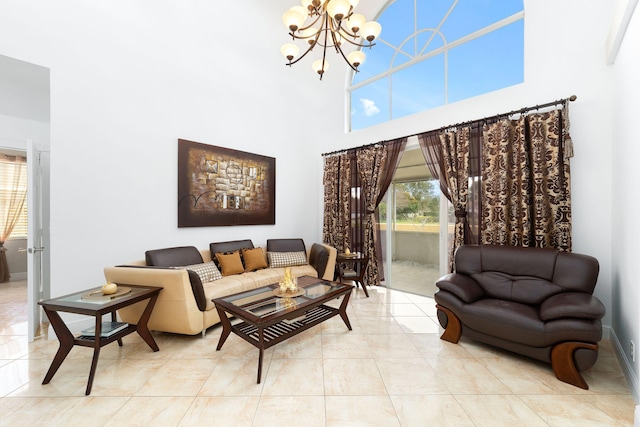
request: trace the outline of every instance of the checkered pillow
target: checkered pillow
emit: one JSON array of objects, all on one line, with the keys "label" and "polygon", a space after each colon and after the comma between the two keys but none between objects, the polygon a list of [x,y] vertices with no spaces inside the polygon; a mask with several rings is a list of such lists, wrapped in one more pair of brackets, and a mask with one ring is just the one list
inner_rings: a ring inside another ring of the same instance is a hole
[{"label": "checkered pillow", "polygon": [[278,268],[295,266],[308,264],[307,259],[306,253],[304,251],[294,252],[273,252],[269,251],[267,254],[270,268]]},{"label": "checkered pillow", "polygon": [[175,268],[194,271],[200,278],[202,283],[210,282],[221,279],[222,275],[216,266],[213,261],[204,263],[191,265]]}]

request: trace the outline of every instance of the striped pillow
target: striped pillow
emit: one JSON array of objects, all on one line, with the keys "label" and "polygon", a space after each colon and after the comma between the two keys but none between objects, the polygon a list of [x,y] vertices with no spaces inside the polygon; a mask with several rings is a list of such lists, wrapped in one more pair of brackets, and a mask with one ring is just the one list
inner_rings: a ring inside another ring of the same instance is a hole
[{"label": "striped pillow", "polygon": [[278,268],[295,266],[304,265],[308,264],[306,253],[304,251],[294,252],[273,252],[269,251],[267,254],[270,268]]},{"label": "striped pillow", "polygon": [[202,283],[210,282],[221,279],[222,275],[218,269],[213,261],[204,263],[191,265],[180,267],[176,267],[174,268],[194,271],[200,278]]}]

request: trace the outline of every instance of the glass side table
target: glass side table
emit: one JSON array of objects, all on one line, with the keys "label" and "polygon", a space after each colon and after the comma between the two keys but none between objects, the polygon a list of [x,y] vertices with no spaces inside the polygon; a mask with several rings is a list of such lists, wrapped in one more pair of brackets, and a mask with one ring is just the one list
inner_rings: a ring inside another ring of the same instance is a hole
[{"label": "glass side table", "polygon": [[[90,395],[101,347],[115,341],[121,346],[123,337],[136,331],[154,352],[160,351],[147,325],[157,299],[162,288],[158,287],[130,285],[119,285],[119,289],[127,292],[112,296],[102,296],[99,287],[39,302],[43,308],[51,324],[60,343],[59,348],[42,383],[49,383],[74,345],[93,348],[94,352],[85,395]],[[116,321],[116,311],[121,308],[147,300],[147,304],[137,324],[129,324],[126,328],[106,337],[101,337],[102,316],[111,312],[111,320]],[[74,336],[57,312],[64,312],[80,314],[95,317],[95,336]]]},{"label": "glass side table", "polygon": [[344,253],[338,253],[336,260],[336,270],[337,276],[340,282],[347,280],[353,281],[357,285],[361,286],[366,296],[369,297],[368,291],[364,281],[364,277],[369,261],[368,257],[361,253],[352,253],[348,254]]}]

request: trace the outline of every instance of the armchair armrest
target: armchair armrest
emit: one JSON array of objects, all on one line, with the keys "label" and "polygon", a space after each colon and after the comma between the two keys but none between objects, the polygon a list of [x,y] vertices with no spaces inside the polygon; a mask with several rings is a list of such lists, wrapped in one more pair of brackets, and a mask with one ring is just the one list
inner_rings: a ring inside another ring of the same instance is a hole
[{"label": "armchair armrest", "polygon": [[562,318],[576,318],[597,320],[602,318],[605,314],[605,307],[598,298],[588,293],[574,292],[564,292],[566,293],[557,294],[550,297],[541,304],[539,312],[539,316],[541,320],[546,321]]},{"label": "armchair armrest", "polygon": [[472,303],[484,297],[485,293],[481,286],[476,281],[470,277],[459,273],[451,273],[440,278],[436,283],[436,285],[439,289],[450,292],[462,300],[466,303]]}]

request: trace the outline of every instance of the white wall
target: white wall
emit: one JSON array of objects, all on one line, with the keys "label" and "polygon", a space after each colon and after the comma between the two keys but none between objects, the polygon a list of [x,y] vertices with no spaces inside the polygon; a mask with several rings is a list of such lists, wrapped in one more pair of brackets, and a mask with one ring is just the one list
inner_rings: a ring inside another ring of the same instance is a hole
[{"label": "white wall", "polygon": [[[638,310],[640,303],[640,294],[636,267],[640,258],[640,232],[637,226],[637,214],[640,210],[640,201],[638,197],[638,160],[640,156],[640,147],[638,143],[638,101],[640,97],[640,84],[637,79],[640,74],[640,13],[636,7],[616,60],[612,67],[615,84],[613,88],[614,105],[611,143],[614,153],[613,212],[613,256],[612,305],[619,309],[614,311],[612,321],[623,362],[633,373],[631,380],[638,400],[639,352],[640,328]],[[636,345],[636,353],[634,362],[629,351],[629,343],[632,339]],[[629,0],[619,1],[620,10],[624,10]],[[611,31],[619,30],[616,22]]]},{"label": "white wall", "polygon": [[[327,135],[323,114],[333,100],[310,73],[296,73],[286,68],[278,48],[288,37],[272,28],[283,28],[279,17],[291,2],[282,0],[267,3],[256,0],[245,6],[259,11],[242,22],[260,37],[239,32],[235,20],[225,19],[237,15],[237,5],[213,7],[208,1],[174,2],[136,1],[89,2],[65,0],[54,3],[47,1],[11,2],[0,15],[0,54],[50,68],[51,83],[51,294],[55,296],[102,283],[102,267],[143,258],[145,249],[191,244],[206,248],[211,241],[250,238],[259,246],[272,237],[303,237],[309,244],[321,238],[320,198],[317,190],[321,175],[320,143]],[[276,157],[276,225],[177,229],[177,139],[182,138]]]}]

